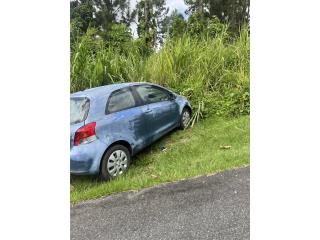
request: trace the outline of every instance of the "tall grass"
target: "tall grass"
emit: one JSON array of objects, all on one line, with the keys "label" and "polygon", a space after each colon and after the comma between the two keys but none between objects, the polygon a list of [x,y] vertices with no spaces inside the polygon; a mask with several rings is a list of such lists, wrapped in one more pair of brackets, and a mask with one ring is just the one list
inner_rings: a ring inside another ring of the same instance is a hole
[{"label": "tall grass", "polygon": [[250,108],[249,97],[250,47],[248,29],[244,27],[239,36],[230,40],[226,31],[214,37],[203,36],[196,38],[186,34],[179,38],[169,39],[159,51],[144,58],[140,53],[139,45],[134,41],[128,44],[126,51],[122,53],[118,50],[108,47],[100,40],[95,38],[95,31],[91,30],[72,46],[71,63],[71,92],[79,91],[84,89],[117,82],[146,81],[161,84],[187,97],[191,100],[194,110],[194,121],[199,119],[209,114],[235,116],[248,114]]}]

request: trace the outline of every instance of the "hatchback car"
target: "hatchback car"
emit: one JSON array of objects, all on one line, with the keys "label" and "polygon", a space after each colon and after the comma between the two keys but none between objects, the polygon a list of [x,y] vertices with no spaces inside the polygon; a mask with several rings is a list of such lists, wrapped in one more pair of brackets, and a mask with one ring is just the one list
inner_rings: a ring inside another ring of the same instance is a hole
[{"label": "hatchback car", "polygon": [[101,178],[105,180],[111,179],[124,173],[130,165],[131,157],[170,131],[179,127],[183,129],[187,127],[191,118],[191,108],[190,104],[186,98],[156,84],[144,83],[124,83],[103,86],[71,94],[70,103],[70,148],[71,174],[100,174]]}]

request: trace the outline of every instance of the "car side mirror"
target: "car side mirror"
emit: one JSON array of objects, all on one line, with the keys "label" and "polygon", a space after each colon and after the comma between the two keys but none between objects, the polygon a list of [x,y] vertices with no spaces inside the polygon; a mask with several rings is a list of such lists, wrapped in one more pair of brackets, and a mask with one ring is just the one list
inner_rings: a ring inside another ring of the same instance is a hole
[{"label": "car side mirror", "polygon": [[172,101],[176,99],[176,96],[175,95],[171,93],[169,96],[169,100]]}]

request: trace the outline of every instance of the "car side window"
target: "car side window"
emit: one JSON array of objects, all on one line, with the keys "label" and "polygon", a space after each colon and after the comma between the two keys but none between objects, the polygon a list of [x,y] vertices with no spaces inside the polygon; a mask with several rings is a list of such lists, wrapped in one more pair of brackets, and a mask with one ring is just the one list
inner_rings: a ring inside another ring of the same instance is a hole
[{"label": "car side window", "polygon": [[146,86],[138,86],[137,85],[136,90],[140,96],[144,103],[153,103],[158,102],[165,101],[170,99],[170,95],[168,91],[152,86],[144,85]]},{"label": "car side window", "polygon": [[134,98],[130,90],[128,89],[123,89],[112,93],[112,94],[109,99],[108,105],[107,108],[107,113],[111,113],[116,112],[136,106]]}]

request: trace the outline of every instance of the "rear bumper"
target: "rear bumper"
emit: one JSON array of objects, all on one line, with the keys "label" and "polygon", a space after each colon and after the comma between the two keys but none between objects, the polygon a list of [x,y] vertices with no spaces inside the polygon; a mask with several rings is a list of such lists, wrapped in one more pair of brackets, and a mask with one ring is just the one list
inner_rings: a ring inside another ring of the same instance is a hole
[{"label": "rear bumper", "polygon": [[78,161],[70,159],[70,170],[71,174],[76,174],[83,175],[90,174],[90,170],[92,165],[92,159],[90,159],[87,161]]},{"label": "rear bumper", "polygon": [[98,139],[90,143],[77,146],[73,146],[70,150],[70,172],[71,174],[80,175],[92,175],[97,174],[99,173],[100,165],[101,160],[105,150],[106,150],[107,146]]}]

